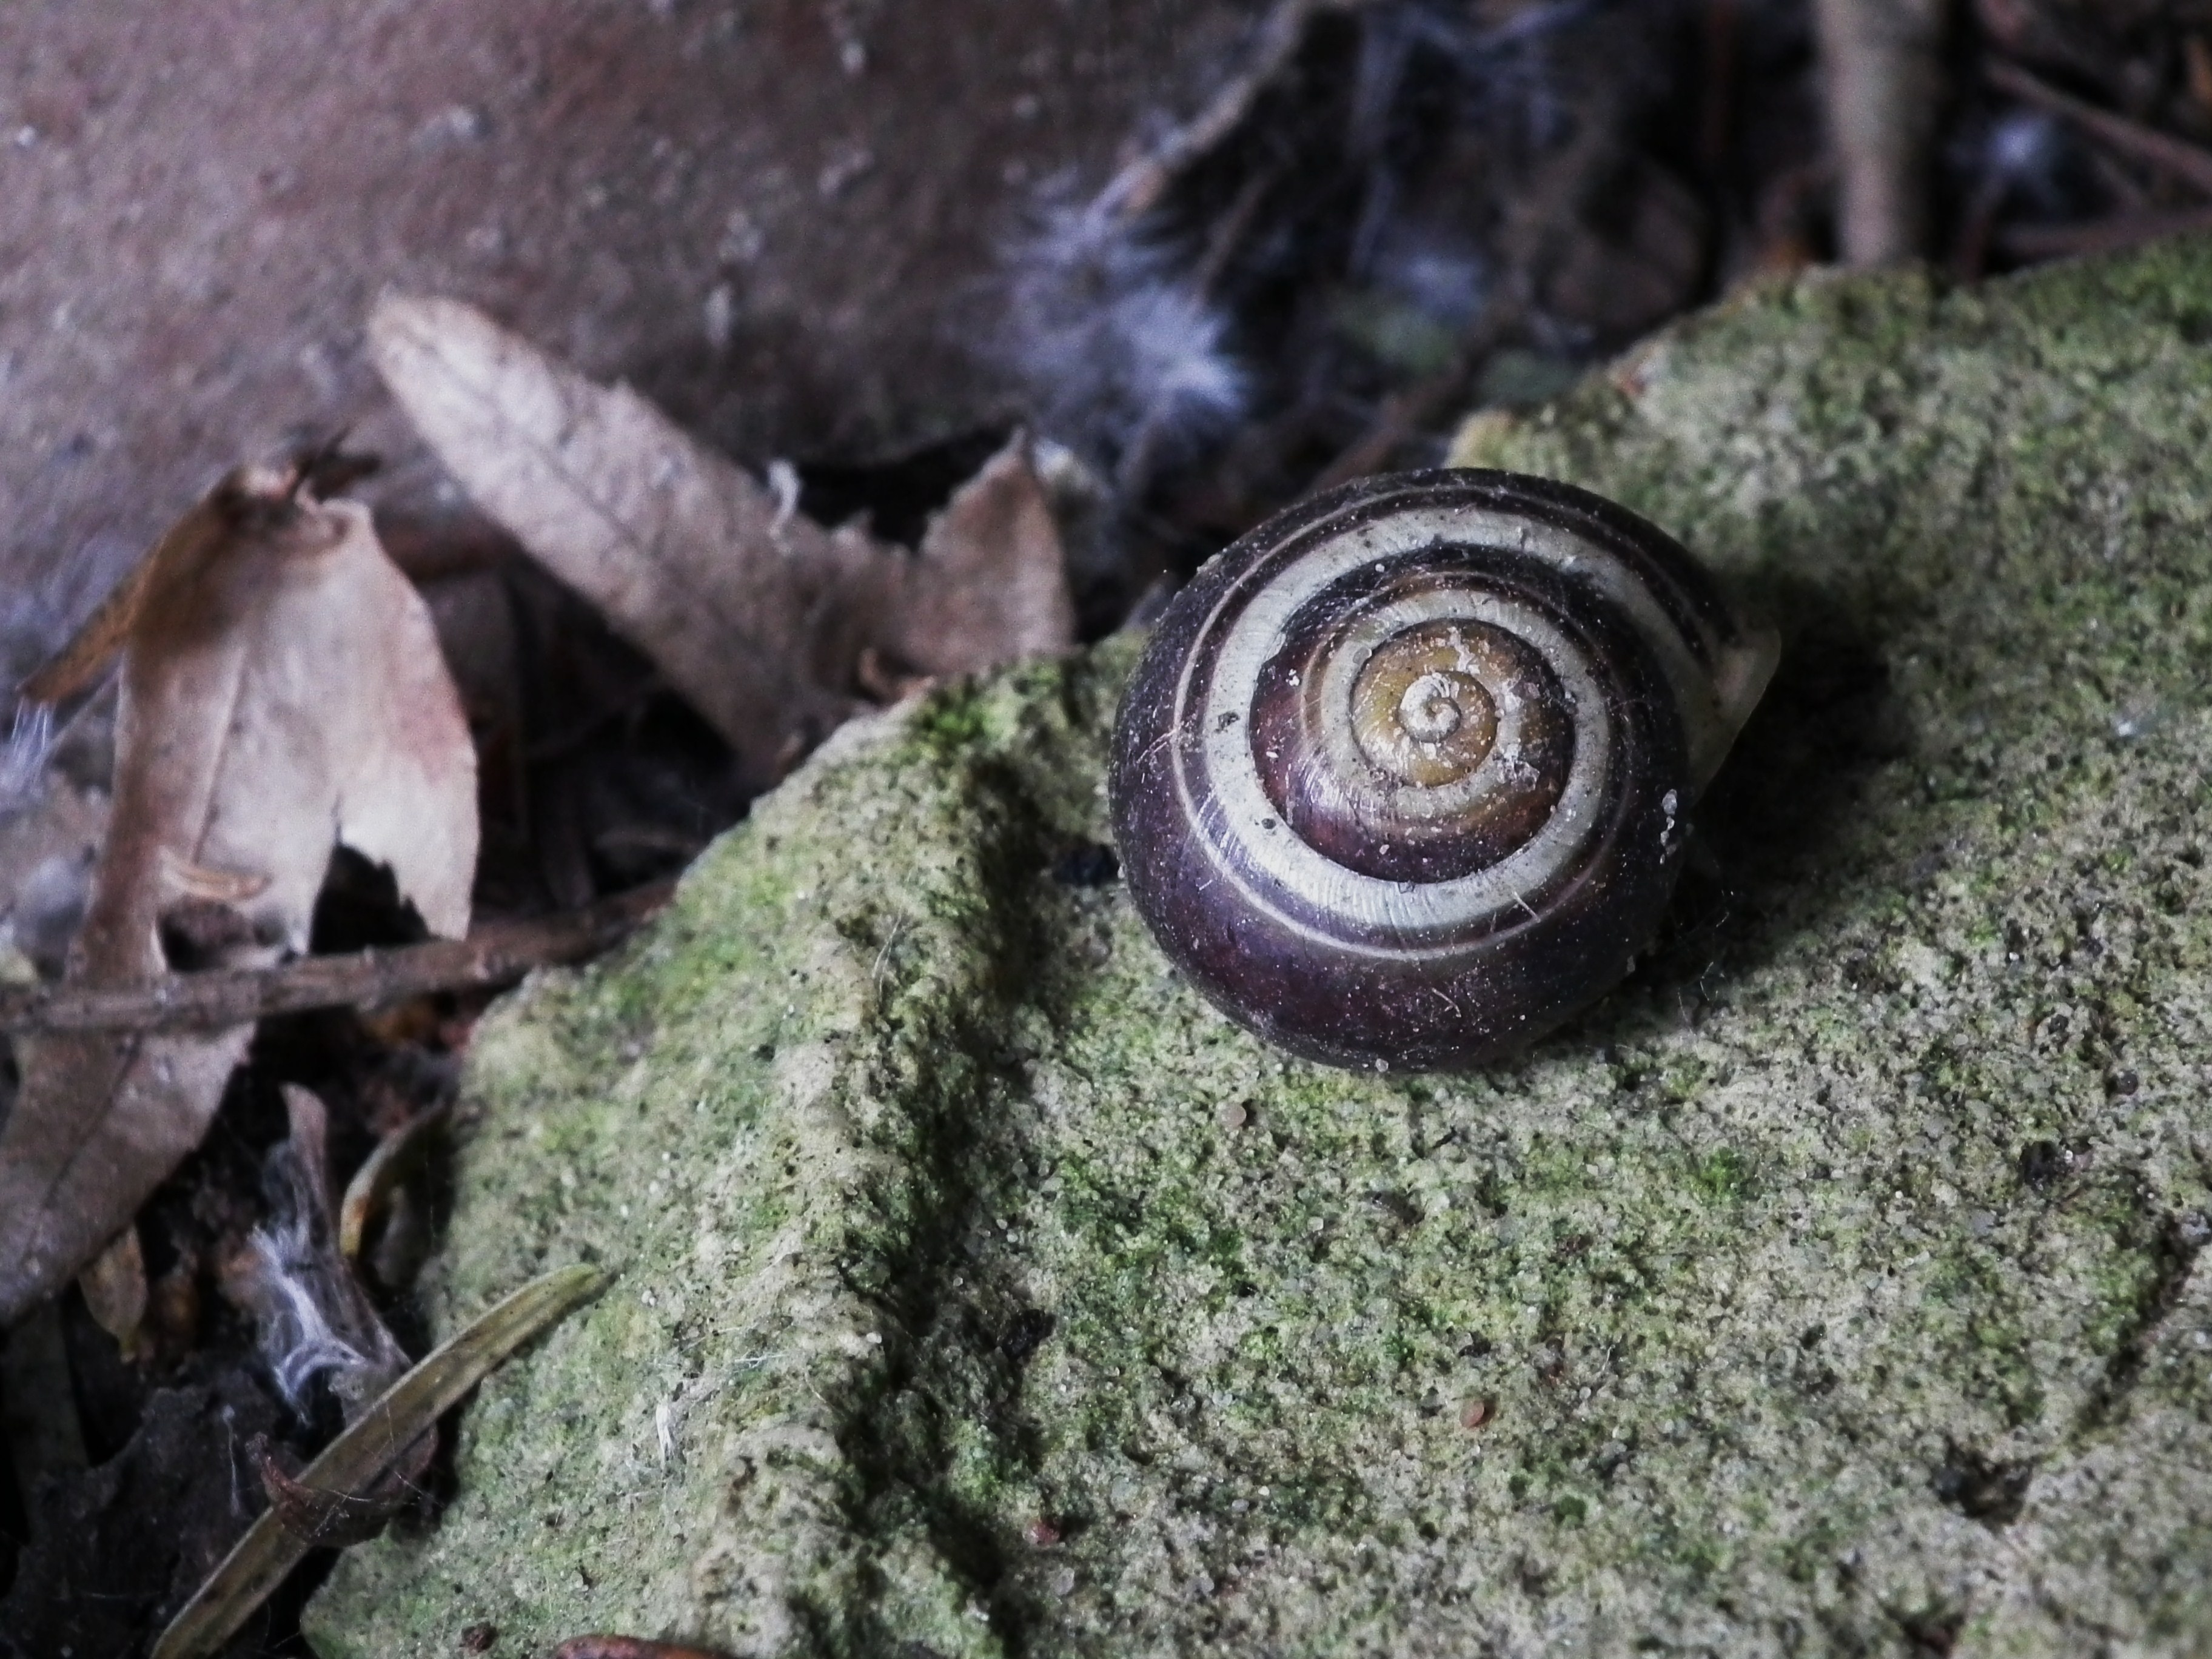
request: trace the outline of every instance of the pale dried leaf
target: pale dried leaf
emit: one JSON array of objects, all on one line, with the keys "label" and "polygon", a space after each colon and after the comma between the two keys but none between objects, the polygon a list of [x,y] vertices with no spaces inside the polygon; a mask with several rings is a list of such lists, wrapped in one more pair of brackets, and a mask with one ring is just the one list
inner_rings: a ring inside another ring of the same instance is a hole
[{"label": "pale dried leaf", "polygon": [[[301,497],[299,469],[234,473],[186,515],[132,579],[118,712],[116,779],[110,823],[70,976],[94,987],[154,981],[167,971],[161,926],[179,902],[216,893],[238,912],[240,938],[217,965],[252,966],[305,948],[312,909],[336,843],[392,867],[401,893],[439,934],[465,932],[477,841],[473,749],[424,607],[380,547],[363,507]],[[25,1037],[19,1050],[23,1086],[0,1137],[0,1324],[66,1280],[129,1219],[145,1196],[200,1139],[251,1032],[241,1028],[205,1035]]]},{"label": "pale dried leaf", "polygon": [[420,431],[482,507],[561,580],[588,599],[731,743],[756,784],[770,782],[854,708],[864,653],[935,674],[970,671],[1072,642],[1073,618],[1058,539],[1023,445],[1010,447],[947,511],[920,557],[848,527],[828,531],[729,460],[696,441],[626,386],[600,387],[454,301],[388,296],[378,304],[368,329],[374,363]]},{"label": "pale dried leaf", "polygon": [[973,672],[1014,659],[1066,650],[1074,641],[1075,617],[1066,578],[1060,536],[1050,499],[1034,466],[1028,441],[1018,435],[957,492],[925,532],[919,559],[899,565],[900,591],[882,612],[882,629],[890,651],[925,673],[943,676]]},{"label": "pale dried leaf", "polygon": [[444,300],[386,297],[369,321],[370,348],[377,368],[416,425],[480,506],[652,659],[763,780],[772,776],[793,744],[809,745],[848,714],[851,699],[829,690],[813,672],[819,623],[840,567],[866,563],[873,551],[858,538],[830,538],[803,518],[778,527],[775,498],[732,463],[706,451],[628,387],[603,388],[558,364],[466,306]]}]

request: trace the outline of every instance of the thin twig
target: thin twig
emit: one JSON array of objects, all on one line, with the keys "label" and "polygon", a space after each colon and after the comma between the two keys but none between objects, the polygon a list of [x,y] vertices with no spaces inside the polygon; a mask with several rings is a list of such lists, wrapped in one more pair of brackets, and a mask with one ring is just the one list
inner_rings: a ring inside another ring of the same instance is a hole
[{"label": "thin twig", "polygon": [[1856,267],[1881,267],[1922,252],[1928,229],[1930,161],[1939,99],[1945,0],[1816,0],[1814,12],[1820,46],[1831,143],[1838,156],[1841,195],[1837,229],[1844,261]]},{"label": "thin twig", "polygon": [[325,1007],[380,1005],[433,992],[495,988],[514,983],[537,967],[580,961],[613,946],[669,901],[673,884],[663,883],[629,890],[580,909],[546,917],[492,923],[466,938],[343,955],[302,957],[268,968],[183,974],[129,986],[94,987],[67,983],[0,989],[0,1030],[43,1032],[210,1029],[246,1024],[262,1018]]},{"label": "thin twig", "polygon": [[1988,78],[1997,89],[2064,117],[2112,149],[2138,160],[2212,197],[2212,152],[2082,100],[2057,88],[2018,65],[1999,61],[1988,65]]},{"label": "thin twig", "polygon": [[[374,1488],[395,1462],[489,1374],[525,1343],[603,1291],[609,1279],[599,1268],[576,1265],[546,1274],[506,1298],[400,1377],[308,1465],[291,1484],[309,1490],[333,1510]],[[280,1510],[264,1510],[162,1633],[154,1648],[154,1659],[199,1659],[219,1650],[309,1551],[311,1543],[286,1529]]]},{"label": "thin twig", "polygon": [[1121,169],[1092,203],[1091,210],[1103,217],[1134,220],[1154,206],[1184,168],[1240,124],[1261,91],[1293,58],[1313,17],[1330,11],[1358,11],[1370,0],[1279,0],[1261,27],[1258,46],[1243,69],[1218,92],[1194,119],[1170,134],[1164,141]]},{"label": "thin twig", "polygon": [[2005,253],[2014,259],[2036,260],[2087,253],[2123,251],[2167,235],[2212,230],[2212,206],[2166,212],[2124,213],[2082,222],[2061,224],[2014,224],[1997,232],[1996,241]]}]

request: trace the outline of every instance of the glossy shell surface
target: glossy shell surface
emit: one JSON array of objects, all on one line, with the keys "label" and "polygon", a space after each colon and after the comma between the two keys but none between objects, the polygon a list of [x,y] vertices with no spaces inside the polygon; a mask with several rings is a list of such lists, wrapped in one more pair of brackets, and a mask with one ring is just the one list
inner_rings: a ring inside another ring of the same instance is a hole
[{"label": "glossy shell surface", "polygon": [[1493,472],[1450,470],[1367,479],[1280,514],[1211,562],[1167,609],[1123,702],[1111,763],[1112,814],[1131,895],[1171,959],[1217,1006],[1269,1041],[1330,1063],[1416,1069],[1462,1069],[1524,1044],[1614,984],[1656,929],[1683,857],[1686,816],[1771,670],[1771,641],[1741,626],[1711,577],[1665,533],[1610,502],[1554,482]]}]

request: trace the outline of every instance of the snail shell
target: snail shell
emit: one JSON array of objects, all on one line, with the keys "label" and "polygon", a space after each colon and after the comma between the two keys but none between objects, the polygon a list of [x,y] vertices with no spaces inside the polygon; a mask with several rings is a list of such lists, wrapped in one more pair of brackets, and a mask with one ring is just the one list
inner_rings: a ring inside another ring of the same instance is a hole
[{"label": "snail shell", "polygon": [[1366,479],[1280,514],[1211,562],[1167,609],[1124,698],[1114,740],[1110,803],[1130,895],[1170,958],[1224,1012],[1269,1041],[1329,1063],[1419,1069],[1468,1067],[1531,1041],[1610,988],[1655,933],[1680,869],[1686,815],[1764,689],[1776,659],[1774,637],[1743,625],[1711,577],[1658,528],[1601,497],[1547,480],[1492,471],[1437,471]]}]

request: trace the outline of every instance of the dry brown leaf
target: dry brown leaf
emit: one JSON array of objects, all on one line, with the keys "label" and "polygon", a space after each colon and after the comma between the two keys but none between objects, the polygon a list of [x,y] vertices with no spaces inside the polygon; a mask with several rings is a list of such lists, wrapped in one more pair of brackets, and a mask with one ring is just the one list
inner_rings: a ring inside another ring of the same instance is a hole
[{"label": "dry brown leaf", "polygon": [[139,1232],[135,1223],[126,1225],[77,1278],[87,1308],[96,1323],[115,1338],[125,1358],[134,1358],[140,1349],[143,1328],[149,1300],[149,1286]]},{"label": "dry brown leaf", "polygon": [[[304,950],[313,903],[337,843],[392,868],[400,890],[435,933],[465,932],[477,841],[473,750],[423,605],[379,545],[365,508],[307,493],[330,470],[317,456],[287,469],[244,469],[223,481],[162,540],[94,629],[123,648],[113,811],[69,976],[92,987],[149,981],[168,971],[165,924],[212,946],[201,966],[246,966]],[[68,1279],[127,1222],[147,1194],[199,1140],[252,1031],[242,1026],[210,1035],[27,1036],[18,1047],[23,1085],[0,1138],[0,1326]],[[81,682],[99,653],[72,644],[58,658]]]},{"label": "dry brown leaf", "polygon": [[465,305],[447,300],[386,296],[369,321],[371,352],[379,370],[419,430],[478,503],[556,575],[589,599],[722,732],[758,785],[770,782],[854,708],[864,652],[927,674],[967,672],[1071,644],[1074,624],[1058,534],[1024,442],[1010,446],[945,509],[918,556],[850,528],[826,529],[686,433],[626,386],[602,387],[560,364]]},{"label": "dry brown leaf", "polygon": [[884,570],[889,591],[878,597],[877,635],[870,642],[933,676],[971,672],[1024,656],[1063,651],[1073,643],[1075,624],[1057,521],[1025,440],[1018,435],[963,486],[927,527],[917,559],[897,556]]}]

